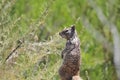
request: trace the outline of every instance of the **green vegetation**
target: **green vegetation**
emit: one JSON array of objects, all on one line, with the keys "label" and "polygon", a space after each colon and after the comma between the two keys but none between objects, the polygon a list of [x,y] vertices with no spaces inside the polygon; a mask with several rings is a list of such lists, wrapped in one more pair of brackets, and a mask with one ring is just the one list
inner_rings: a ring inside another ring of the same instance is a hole
[{"label": "green vegetation", "polygon": [[[60,38],[59,34],[57,33],[65,28],[63,27],[68,27],[73,24],[77,25],[76,26],[76,29],[81,42],[81,57],[82,57],[81,61],[80,74],[83,79],[84,80],[117,80],[117,77],[114,64],[113,61],[113,53],[111,47],[112,45],[113,47],[113,39],[110,31],[108,27],[109,26],[102,23],[100,19],[101,19],[98,14],[99,14],[99,9],[97,8],[100,8],[107,19],[112,23],[114,23],[119,33],[120,31],[120,13],[119,15],[120,9],[120,5],[119,7],[120,1],[118,0],[96,0],[94,6],[93,0],[73,0],[75,1],[65,0],[63,1],[61,0],[9,0],[0,0],[0,80],[59,80],[58,71],[59,68],[62,62],[62,60],[60,56],[60,54],[63,49],[65,44],[65,40]],[[17,46],[21,46],[13,52],[13,53],[10,58],[5,61],[5,60],[8,56]],[[110,45],[106,44],[106,40]],[[22,44],[20,44],[20,41],[22,41]],[[88,20],[88,24],[86,23]]]}]

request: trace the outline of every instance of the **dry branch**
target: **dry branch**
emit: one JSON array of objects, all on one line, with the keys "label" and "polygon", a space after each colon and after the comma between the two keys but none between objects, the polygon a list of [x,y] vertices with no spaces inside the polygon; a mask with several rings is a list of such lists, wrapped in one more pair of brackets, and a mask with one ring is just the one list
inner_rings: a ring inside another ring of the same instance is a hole
[{"label": "dry branch", "polygon": [[114,50],[113,54],[114,52],[114,61],[117,74],[119,80],[120,80],[120,40],[119,33],[116,26],[111,22],[110,23],[110,19],[109,21],[103,13],[100,7],[99,7],[95,4],[93,0],[88,0],[93,9],[95,10],[97,15],[99,19],[103,25],[107,25],[105,26],[109,28],[111,33],[112,33],[113,41],[114,47],[113,45]]}]

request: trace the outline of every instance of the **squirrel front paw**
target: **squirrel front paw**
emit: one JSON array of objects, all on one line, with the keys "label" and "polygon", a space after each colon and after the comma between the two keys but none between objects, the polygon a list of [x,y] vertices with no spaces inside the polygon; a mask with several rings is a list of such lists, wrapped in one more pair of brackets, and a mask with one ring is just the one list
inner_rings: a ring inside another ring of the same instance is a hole
[{"label": "squirrel front paw", "polygon": [[61,56],[62,60],[64,56],[63,55],[62,53]]}]

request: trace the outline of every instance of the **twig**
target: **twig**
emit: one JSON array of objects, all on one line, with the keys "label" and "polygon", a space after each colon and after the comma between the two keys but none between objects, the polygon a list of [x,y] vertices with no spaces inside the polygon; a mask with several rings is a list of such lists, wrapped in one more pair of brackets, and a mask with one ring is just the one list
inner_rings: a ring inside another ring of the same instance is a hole
[{"label": "twig", "polygon": [[90,80],[89,75],[87,69],[85,72],[87,80]]},{"label": "twig", "polygon": [[9,60],[9,59],[13,54],[16,50],[20,48],[23,42],[20,40],[19,39],[19,43],[17,47],[13,50],[12,49],[12,53],[11,51],[10,53],[5,60],[4,63],[8,60]]}]

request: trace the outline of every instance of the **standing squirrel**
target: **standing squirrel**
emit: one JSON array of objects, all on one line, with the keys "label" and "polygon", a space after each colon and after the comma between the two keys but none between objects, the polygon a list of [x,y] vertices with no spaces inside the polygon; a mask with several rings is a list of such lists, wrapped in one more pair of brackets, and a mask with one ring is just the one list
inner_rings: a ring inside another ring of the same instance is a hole
[{"label": "standing squirrel", "polygon": [[77,33],[75,29],[75,27],[73,24],[70,28],[66,29],[59,33],[59,34],[61,37],[66,39],[67,40],[65,48],[62,52],[61,57],[63,58],[63,62],[60,68],[59,69],[59,73],[61,80],[82,80],[79,76],[80,59],[80,41],[78,37],[77,38]]}]

